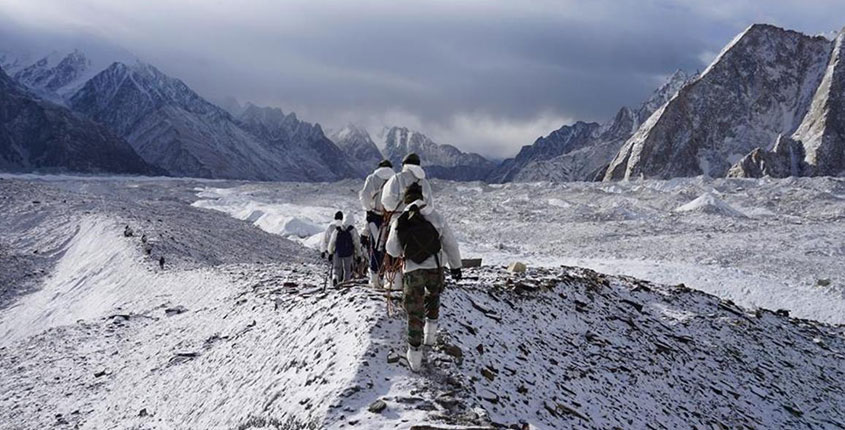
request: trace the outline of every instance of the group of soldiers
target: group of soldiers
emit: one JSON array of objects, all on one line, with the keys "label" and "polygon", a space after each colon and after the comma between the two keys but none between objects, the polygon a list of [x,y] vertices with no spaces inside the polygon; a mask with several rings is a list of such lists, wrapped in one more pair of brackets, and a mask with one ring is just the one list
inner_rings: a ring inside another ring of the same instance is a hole
[{"label": "group of soldiers", "polygon": [[404,158],[400,172],[395,172],[389,159],[381,161],[373,173],[367,177],[359,196],[362,207],[366,214],[365,234],[360,235],[355,228],[352,214],[337,213],[325,232],[321,246],[322,257],[331,260],[334,285],[352,279],[354,265],[367,264],[370,284],[373,288],[401,290],[403,294],[403,303],[408,319],[408,343],[407,360],[412,371],[418,371],[422,364],[422,345],[435,345],[439,316],[440,296],[445,284],[445,265],[449,267],[452,279],[461,280],[461,256],[457,242],[447,222],[434,208],[431,188],[417,154],[411,153]]}]

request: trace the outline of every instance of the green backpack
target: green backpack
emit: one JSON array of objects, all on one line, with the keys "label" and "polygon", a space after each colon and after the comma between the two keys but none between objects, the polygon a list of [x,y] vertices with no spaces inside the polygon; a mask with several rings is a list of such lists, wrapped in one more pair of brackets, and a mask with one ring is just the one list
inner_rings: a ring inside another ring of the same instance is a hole
[{"label": "green backpack", "polygon": [[418,264],[422,263],[429,258],[433,256],[437,256],[441,249],[440,234],[432,224],[427,220],[423,216],[414,205],[409,210],[402,213],[398,219],[397,230],[398,237],[406,258]]}]

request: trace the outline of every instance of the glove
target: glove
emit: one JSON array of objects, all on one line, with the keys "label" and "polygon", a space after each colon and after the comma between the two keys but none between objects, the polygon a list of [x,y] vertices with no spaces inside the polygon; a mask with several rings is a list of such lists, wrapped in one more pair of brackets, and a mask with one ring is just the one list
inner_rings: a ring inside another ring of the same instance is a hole
[{"label": "glove", "polygon": [[462,278],[462,273],[460,268],[456,268],[458,269],[451,269],[450,272],[452,278],[456,281],[460,281]]}]

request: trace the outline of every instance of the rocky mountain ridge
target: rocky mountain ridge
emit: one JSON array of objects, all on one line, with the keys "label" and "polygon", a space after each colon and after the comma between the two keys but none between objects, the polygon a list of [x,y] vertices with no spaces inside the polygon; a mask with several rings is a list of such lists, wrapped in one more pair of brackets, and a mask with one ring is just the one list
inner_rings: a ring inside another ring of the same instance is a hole
[{"label": "rocky mountain ridge", "polygon": [[637,108],[622,107],[612,119],[603,125],[578,121],[571,125],[565,125],[547,136],[538,138],[532,145],[524,146],[516,156],[501,163],[486,180],[491,182],[576,181],[593,180],[602,175],[603,169],[613,158],[623,144],[657,108],[667,101],[684,85],[693,77],[678,69],[645,101]]},{"label": "rocky mountain ridge", "polygon": [[145,162],[126,141],[103,126],[81,117],[62,106],[40,99],[21,86],[0,69],[0,170],[22,172],[52,172],[145,174],[150,175],[161,174],[159,170]]},{"label": "rocky mountain ridge", "polygon": [[[731,171],[733,175],[748,176],[761,173],[743,168],[752,164],[742,158],[756,150],[758,161],[763,151],[773,147],[779,135],[789,136],[804,145],[805,161],[809,167],[804,174],[836,175],[845,169],[845,140],[842,133],[841,105],[845,92],[841,91],[842,67],[838,60],[842,54],[842,34],[834,42],[820,36],[813,37],[769,25],[755,24],[735,38],[700,76],[682,88],[668,103],[664,105],[628,140],[607,169],[603,179],[667,178],[698,175],[725,176]],[[794,171],[790,169],[770,169],[769,173]]]}]

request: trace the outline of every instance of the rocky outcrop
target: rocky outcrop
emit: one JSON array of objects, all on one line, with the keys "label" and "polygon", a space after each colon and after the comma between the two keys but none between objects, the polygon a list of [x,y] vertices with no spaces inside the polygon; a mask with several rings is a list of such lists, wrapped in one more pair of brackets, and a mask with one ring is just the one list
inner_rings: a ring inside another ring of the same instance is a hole
[{"label": "rocky outcrop", "polygon": [[0,170],[15,171],[144,174],[155,174],[161,172],[145,162],[127,142],[106,128],[78,116],[66,108],[37,98],[0,70]]},{"label": "rocky outcrop", "polygon": [[[699,78],[682,88],[677,95],[655,113],[624,145],[608,167],[604,180],[643,178],[667,178],[698,175],[725,176],[734,163],[757,148],[767,148],[779,134],[792,135],[806,119],[812,105],[822,104],[832,110],[834,103],[818,103],[819,92],[832,59],[833,43],[821,36],[813,37],[768,25],[757,24],[750,27],[734,39]],[[765,156],[758,150],[757,159]]]},{"label": "rocky outcrop", "polygon": [[454,146],[436,143],[423,134],[404,127],[393,127],[384,129],[382,135],[384,156],[396,166],[400,166],[403,158],[410,153],[417,153],[421,159],[421,163],[429,177],[463,181],[481,180],[487,177],[495,167],[494,163],[475,153],[464,153]]},{"label": "rocky outcrop", "polygon": [[811,171],[810,166],[804,161],[805,153],[804,147],[801,143],[786,136],[780,135],[774,147],[771,151],[760,148],[757,148],[734,165],[728,172],[727,177],[760,178],[766,176],[781,178],[792,176],[804,176]]}]

